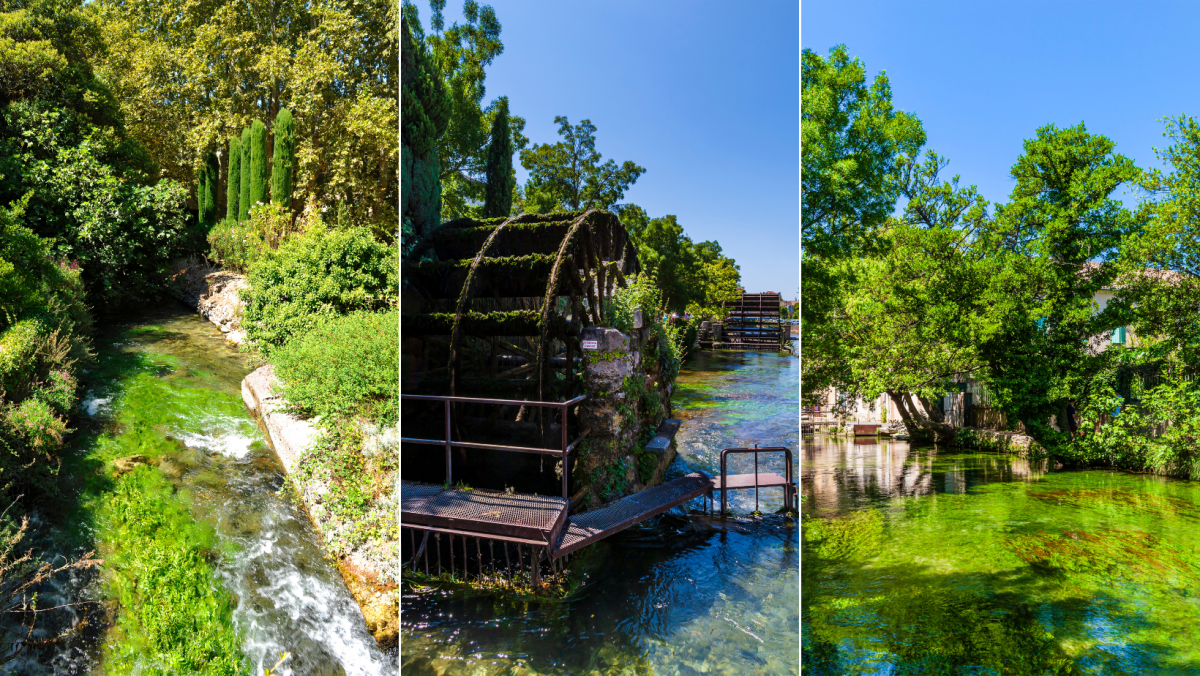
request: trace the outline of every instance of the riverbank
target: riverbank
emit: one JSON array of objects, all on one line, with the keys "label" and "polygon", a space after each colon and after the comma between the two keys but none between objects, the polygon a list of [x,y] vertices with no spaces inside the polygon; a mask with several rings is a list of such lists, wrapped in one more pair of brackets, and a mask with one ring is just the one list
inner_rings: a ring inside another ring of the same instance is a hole
[{"label": "riverbank", "polygon": [[335,673],[384,675],[396,673],[365,626],[364,618],[304,512],[289,500],[284,469],[259,432],[240,398],[240,383],[254,365],[205,320],[172,303],[141,312],[132,322],[107,328],[97,339],[97,363],[86,376],[80,429],[65,456],[62,482],[71,488],[71,499],[53,521],[65,525],[64,541],[92,546],[105,561],[98,577],[75,596],[98,601],[105,614],[92,620],[106,626],[98,644],[74,643],[61,649],[79,657],[80,670],[122,673],[159,668],[177,673],[226,674],[263,671],[288,652],[279,674]]},{"label": "riverbank", "polygon": [[[394,522],[399,500],[398,475],[384,480],[395,489],[353,515],[330,509],[325,498],[330,493],[332,476],[322,473],[297,473],[301,458],[319,445],[321,430],[312,422],[287,413],[272,366],[266,364],[247,376],[241,383],[242,401],[259,423],[263,433],[285,469],[299,502],[321,536],[326,551],[337,561],[342,578],[363,613],[369,630],[383,648],[397,646],[399,638],[399,603],[398,530],[374,529],[366,538],[357,532],[356,516],[366,523]],[[172,288],[175,297],[216,326],[228,341],[239,346],[245,341],[245,332],[241,325],[243,302],[237,294],[246,287],[245,277],[195,259],[175,262]],[[398,435],[396,429],[365,425],[360,426],[363,452],[368,458],[387,453],[398,453]]]}]

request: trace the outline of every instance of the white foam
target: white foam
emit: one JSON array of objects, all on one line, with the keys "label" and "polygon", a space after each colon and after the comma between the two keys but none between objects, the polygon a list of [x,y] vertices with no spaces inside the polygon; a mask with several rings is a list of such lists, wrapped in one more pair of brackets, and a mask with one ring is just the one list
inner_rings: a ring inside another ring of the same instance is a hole
[{"label": "white foam", "polygon": [[248,456],[254,440],[250,437],[233,431],[225,431],[212,434],[175,431],[172,436],[191,448],[199,449],[220,454],[224,456],[240,460]]},{"label": "white foam", "polygon": [[112,396],[102,398],[98,397],[89,390],[80,405],[82,410],[84,410],[88,416],[94,417],[99,413],[107,412],[110,407]]}]

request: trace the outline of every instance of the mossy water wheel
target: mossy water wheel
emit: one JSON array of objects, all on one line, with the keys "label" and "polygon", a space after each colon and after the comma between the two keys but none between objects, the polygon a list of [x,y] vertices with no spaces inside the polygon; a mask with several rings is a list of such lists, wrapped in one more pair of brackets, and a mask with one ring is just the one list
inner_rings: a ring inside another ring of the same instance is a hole
[{"label": "mossy water wheel", "polygon": [[554,214],[525,214],[505,219],[461,219],[445,223],[420,240],[404,261],[402,272],[405,293],[417,311],[402,313],[402,333],[406,338],[419,337],[426,348],[406,377],[418,391],[433,394],[548,400],[564,400],[582,391],[578,365],[580,329],[604,324],[604,310],[612,296],[639,268],[636,250],[616,215],[602,210]]}]

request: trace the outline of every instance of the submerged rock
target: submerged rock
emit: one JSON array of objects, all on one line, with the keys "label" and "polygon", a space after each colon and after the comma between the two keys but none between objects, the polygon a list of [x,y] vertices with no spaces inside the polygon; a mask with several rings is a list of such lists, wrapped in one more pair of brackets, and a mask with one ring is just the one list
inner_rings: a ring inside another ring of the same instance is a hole
[{"label": "submerged rock", "polygon": [[137,465],[149,465],[153,466],[157,463],[143,455],[139,454],[125,457],[114,460],[114,465],[116,469],[115,475],[119,476],[132,471]]}]

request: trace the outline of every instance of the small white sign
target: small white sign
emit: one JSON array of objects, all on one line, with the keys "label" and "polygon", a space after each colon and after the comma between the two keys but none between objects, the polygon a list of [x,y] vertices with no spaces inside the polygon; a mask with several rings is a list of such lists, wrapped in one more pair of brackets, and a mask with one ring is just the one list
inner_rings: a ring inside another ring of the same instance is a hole
[{"label": "small white sign", "polygon": [[581,340],[582,349],[587,350],[593,350],[598,349],[598,341],[594,340]]}]

